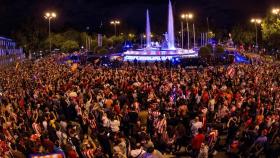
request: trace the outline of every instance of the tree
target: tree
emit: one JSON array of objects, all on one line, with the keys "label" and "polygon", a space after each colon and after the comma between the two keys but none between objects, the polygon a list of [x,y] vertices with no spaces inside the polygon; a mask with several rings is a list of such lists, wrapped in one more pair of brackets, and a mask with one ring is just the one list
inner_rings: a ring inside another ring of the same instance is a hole
[{"label": "tree", "polygon": [[81,39],[80,32],[77,31],[73,29],[70,29],[66,31],[63,33],[63,35],[66,40],[70,40],[75,41],[79,43],[81,43],[82,40]]},{"label": "tree", "polygon": [[47,37],[47,29],[40,23],[30,19],[25,23],[23,23],[19,30],[12,35],[18,44],[19,45],[23,47],[27,54],[29,52],[34,52],[39,50],[43,50],[48,47],[45,47],[44,49],[44,44],[45,40]]},{"label": "tree", "polygon": [[94,52],[98,54],[105,54],[109,52],[108,49],[104,48],[106,47],[101,47],[97,46],[94,48]]},{"label": "tree", "polygon": [[271,49],[276,49],[274,48],[280,49],[279,40],[280,42],[280,19],[276,16],[278,15],[272,15],[270,14],[266,16],[266,17],[263,21],[261,25],[262,29],[262,33],[264,41],[266,46]]},{"label": "tree", "polygon": [[79,49],[79,46],[77,42],[72,40],[68,40],[63,43],[61,48],[63,52],[64,51],[67,52]]},{"label": "tree", "polygon": [[213,50],[213,46],[211,44],[207,44],[206,47],[209,48],[209,49],[212,54]]},{"label": "tree", "polygon": [[207,34],[207,36],[210,40],[210,38],[214,38],[215,36],[215,34],[211,31],[210,30]]},{"label": "tree", "polygon": [[211,50],[207,47],[201,47],[198,53],[198,54],[201,58],[205,58],[205,59],[210,57],[211,55]]},{"label": "tree", "polygon": [[238,26],[234,26],[231,32],[233,41],[234,41],[234,43],[241,45],[249,45],[253,44],[255,36],[255,32],[254,32],[251,27],[250,29],[248,26],[240,25],[236,25]]},{"label": "tree", "polygon": [[215,50],[215,54],[219,56],[220,55],[224,54],[224,50],[225,51],[223,47],[221,45],[217,45]]},{"label": "tree", "polygon": [[102,48],[96,53],[101,54],[107,54],[109,52],[106,48]]},{"label": "tree", "polygon": [[266,40],[264,41],[266,41],[265,44],[269,49],[276,49],[280,50],[280,31],[279,33],[275,33],[271,34],[269,38]]},{"label": "tree", "polygon": [[125,39],[125,37],[121,35],[119,36],[113,36],[110,38],[113,42],[113,44],[114,46],[118,45],[123,44],[123,43]]},{"label": "tree", "polygon": [[[58,33],[54,34],[52,34],[51,39],[52,45],[56,48],[61,49],[62,46],[66,39],[65,38],[62,34]],[[47,44],[46,48],[47,47],[49,46],[49,42],[50,38],[47,38],[45,44],[46,46]]]}]

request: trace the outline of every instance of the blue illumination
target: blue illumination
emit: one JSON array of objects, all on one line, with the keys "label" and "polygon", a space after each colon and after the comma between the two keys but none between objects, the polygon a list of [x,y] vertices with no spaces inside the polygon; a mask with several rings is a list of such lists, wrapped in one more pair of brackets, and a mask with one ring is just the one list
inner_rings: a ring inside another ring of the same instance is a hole
[{"label": "blue illumination", "polygon": [[123,46],[123,50],[125,51],[133,48],[133,46],[132,42],[128,41],[126,41]]},{"label": "blue illumination", "polygon": [[247,63],[247,64],[251,62],[248,60],[248,59],[237,52],[234,52],[235,60],[236,63]]}]

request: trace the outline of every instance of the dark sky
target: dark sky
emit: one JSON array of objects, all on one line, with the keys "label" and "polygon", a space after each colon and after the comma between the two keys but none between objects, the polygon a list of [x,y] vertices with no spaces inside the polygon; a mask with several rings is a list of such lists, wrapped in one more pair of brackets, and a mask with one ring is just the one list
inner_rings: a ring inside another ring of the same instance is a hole
[{"label": "dark sky", "polygon": [[[105,27],[105,31],[110,32],[112,28],[109,23],[110,19],[116,18],[120,19],[122,23],[121,28],[121,33],[125,30],[129,30],[137,32],[143,32],[145,25],[145,9],[150,9],[152,32],[163,33],[167,25],[167,8],[168,0],[0,0],[0,35],[5,35],[9,36],[12,32],[17,30],[22,24],[28,21],[35,21],[43,25],[48,23],[43,18],[44,11],[54,10],[58,13],[58,17],[53,24],[53,29],[56,31],[61,31],[67,28],[73,28],[81,30],[85,30],[86,26],[90,26],[92,32],[95,32],[102,21]],[[232,25],[239,23],[241,24],[248,23],[250,18],[254,16],[263,17],[274,6],[280,5],[280,0],[173,0],[174,17],[177,30],[180,26],[180,14],[185,11],[192,11],[195,15],[195,22],[201,29],[206,28],[206,17],[209,17],[210,24],[210,28],[214,29],[230,29]]]}]

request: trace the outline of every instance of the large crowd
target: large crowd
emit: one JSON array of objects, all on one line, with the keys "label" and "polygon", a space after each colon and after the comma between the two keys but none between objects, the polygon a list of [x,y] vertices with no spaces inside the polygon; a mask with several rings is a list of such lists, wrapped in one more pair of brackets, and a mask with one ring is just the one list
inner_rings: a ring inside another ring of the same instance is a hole
[{"label": "large crowd", "polygon": [[0,69],[0,157],[22,158],[34,155],[38,156],[57,153],[69,158],[85,158],[104,157],[125,158],[129,157],[138,158],[162,158],[166,154],[177,154],[181,152],[192,157],[207,158],[222,151],[228,153],[229,156],[254,157],[261,155],[268,157],[279,157],[279,151],[280,81],[279,63],[241,64],[234,64],[227,66],[217,66],[194,69],[188,69],[180,67],[172,68],[157,64],[142,64],[134,65],[126,62],[119,68],[110,68],[93,63],[74,67],[69,63],[58,62],[59,56],[55,55],[35,61],[26,61],[10,68]]}]

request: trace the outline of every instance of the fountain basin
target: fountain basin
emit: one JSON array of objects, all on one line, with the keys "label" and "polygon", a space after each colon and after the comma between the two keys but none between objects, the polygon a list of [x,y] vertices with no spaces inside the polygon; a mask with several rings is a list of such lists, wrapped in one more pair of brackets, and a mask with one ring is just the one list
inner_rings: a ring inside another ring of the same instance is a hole
[{"label": "fountain basin", "polygon": [[162,49],[158,50],[150,49],[152,50],[144,50],[146,49],[140,50],[129,50],[123,53],[124,60],[127,61],[135,60],[135,59],[139,61],[153,61],[168,60],[166,59],[170,60],[173,58],[194,58],[198,56],[198,53],[195,51],[191,49],[190,50],[184,49],[178,49],[178,48],[174,50],[167,49],[165,50]]}]

